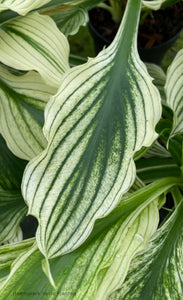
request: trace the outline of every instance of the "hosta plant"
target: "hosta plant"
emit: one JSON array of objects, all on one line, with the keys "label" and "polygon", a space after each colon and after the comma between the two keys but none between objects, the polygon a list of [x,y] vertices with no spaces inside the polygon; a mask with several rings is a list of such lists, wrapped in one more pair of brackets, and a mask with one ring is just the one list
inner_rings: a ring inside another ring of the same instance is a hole
[{"label": "hosta plant", "polygon": [[[0,244],[0,299],[27,299],[32,296],[36,299],[162,299],[181,299],[183,291],[183,267],[182,263],[183,235],[182,158],[183,110],[183,50],[179,51],[170,65],[166,75],[160,67],[142,62],[139,57],[136,44],[139,19],[141,8],[141,0],[128,0],[126,9],[117,34],[111,45],[86,62],[70,56],[67,35],[75,33],[80,25],[87,22],[87,11],[101,1],[86,0],[68,1],[13,1],[5,0],[0,2],[0,148]],[[35,236],[26,239],[23,225],[27,219],[31,214],[38,224]],[[150,1],[143,1],[143,5],[148,5]],[[166,1],[154,1],[160,4]]]}]

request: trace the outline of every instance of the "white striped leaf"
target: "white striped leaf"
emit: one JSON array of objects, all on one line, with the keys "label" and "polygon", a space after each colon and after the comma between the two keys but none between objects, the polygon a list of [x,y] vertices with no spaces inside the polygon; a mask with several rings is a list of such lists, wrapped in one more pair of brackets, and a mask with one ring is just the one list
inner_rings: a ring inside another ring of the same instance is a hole
[{"label": "white striped leaf", "polygon": [[0,188],[1,188],[5,190],[9,190],[20,189],[21,182],[24,169],[27,162],[16,157],[15,157],[12,153],[8,148],[3,138],[0,133]]},{"label": "white striped leaf", "polygon": [[1,244],[3,245],[7,244],[11,244],[16,243],[23,240],[23,232],[20,226],[19,225],[16,229],[16,231],[15,231],[13,236],[7,240],[6,240]]},{"label": "white striped leaf", "polygon": [[22,241],[11,244],[7,244],[2,246],[0,246],[0,288],[2,284],[6,279],[9,274],[11,265],[12,265],[17,258],[19,256],[24,252],[25,252],[32,246],[35,241],[35,239],[30,239]]},{"label": "white striped leaf", "polygon": [[[48,147],[29,164],[24,174],[22,189],[24,198],[29,206],[29,213],[35,216],[39,222],[39,227],[37,233],[37,241],[40,249],[45,256],[51,258],[71,251],[83,243],[90,233],[96,219],[106,216],[118,203],[122,194],[126,192],[133,183],[135,176],[135,168],[133,160],[133,154],[143,146],[149,146],[157,136],[154,129],[161,115],[161,106],[159,93],[147,71],[144,64],[140,61],[136,47],[136,40],[141,0],[137,0],[135,4],[133,0],[128,2],[126,13],[116,38],[109,48],[105,49],[95,58],[90,60],[85,64],[74,68],[65,75],[63,82],[57,94],[48,104],[46,108],[46,119],[44,129],[45,135],[48,140]],[[132,20],[129,26],[128,19]]]},{"label": "white striped leaf", "polygon": [[139,300],[167,300],[172,299],[181,300],[183,293],[183,235],[183,200],[176,209],[172,216],[167,221],[158,231],[154,237],[149,243],[147,250],[143,252],[132,261],[128,275],[121,289],[110,297],[110,300],[124,299],[126,300],[130,299]]},{"label": "white striped leaf", "polygon": [[146,65],[148,72],[152,77],[154,80],[153,82],[158,89],[160,93],[162,102],[162,104],[166,104],[166,99],[165,92],[164,88],[166,80],[166,75],[162,68],[159,66],[154,64],[148,63],[146,63]]},{"label": "white striped leaf", "polygon": [[12,74],[4,68],[0,66],[0,131],[6,141],[9,148],[15,155],[22,159],[29,160],[38,154],[46,147],[47,143],[42,131],[42,128],[44,120],[44,108],[50,97],[55,93],[56,89],[46,85],[38,73],[33,71],[21,76],[16,76]]},{"label": "white striped leaf", "polygon": [[161,145],[157,140],[152,146],[144,155],[145,158],[156,157],[171,157],[171,156],[167,149]]},{"label": "white striped leaf", "polygon": [[13,191],[7,191],[0,189],[0,244],[6,243],[9,240],[14,238],[17,232],[20,223],[25,216],[27,211],[27,208],[20,193],[21,192]]},{"label": "white striped leaf", "polygon": [[173,136],[179,133],[183,133],[183,49],[179,51],[168,69],[165,87],[167,105],[173,110],[174,114],[173,126],[171,134],[171,136]]},{"label": "white striped leaf", "polygon": [[58,87],[65,72],[69,67],[68,59],[69,53],[69,48],[67,40],[63,34],[59,30],[52,19],[47,16],[42,16],[37,13],[33,13],[24,17],[20,17],[3,25],[0,29],[0,61],[13,68],[20,70],[34,70],[38,71],[44,80],[50,85],[54,87]]},{"label": "white striped leaf", "polygon": [[172,5],[176,3],[178,1],[176,0],[149,0],[151,1],[147,0],[142,0],[142,7],[145,8],[143,7],[153,10],[157,10],[161,8],[162,6],[164,7]]},{"label": "white striped leaf", "polygon": [[72,5],[62,5],[59,7],[54,8],[56,7],[49,9],[49,8],[42,11],[41,10],[41,15],[42,13],[47,14],[52,17],[52,18],[55,22],[64,35],[68,36],[69,35],[73,35],[77,33],[80,27],[86,25],[88,21],[88,14],[86,9],[75,7]]},{"label": "white striped leaf", "polygon": [[21,15],[25,15],[26,14],[30,11],[34,9],[38,8],[51,1],[52,0],[33,0],[35,1],[30,0],[26,0],[22,1],[23,0],[0,0],[0,11],[8,9],[12,10],[16,12]]},{"label": "white striped leaf", "polygon": [[[35,293],[35,300],[40,299],[43,295],[49,295],[49,299],[73,300],[90,299],[106,299],[107,294],[112,290],[121,284],[122,278],[126,274],[129,263],[134,255],[142,246],[146,248],[146,243],[149,238],[156,228],[158,220],[158,214],[156,202],[157,197],[169,189],[174,185],[179,183],[180,179],[170,178],[158,181],[139,190],[130,195],[126,196],[117,208],[107,217],[97,222],[89,239],[81,247],[70,253],[64,256],[53,259],[50,262],[51,271],[57,288],[56,290],[49,284],[41,268],[42,255],[37,249],[33,250],[19,258],[14,264],[8,278],[1,291],[1,299],[7,299],[11,286],[16,286],[17,290],[21,289],[22,293],[30,293],[33,289]],[[95,293],[100,291],[101,298]],[[119,267],[118,273],[113,267]],[[139,188],[139,182],[137,184]]]}]

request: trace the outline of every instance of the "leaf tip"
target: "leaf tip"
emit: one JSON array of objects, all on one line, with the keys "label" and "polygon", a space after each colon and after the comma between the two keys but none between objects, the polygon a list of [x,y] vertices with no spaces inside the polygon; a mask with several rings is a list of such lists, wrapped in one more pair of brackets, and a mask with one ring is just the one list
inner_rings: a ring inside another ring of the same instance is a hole
[{"label": "leaf tip", "polygon": [[42,267],[43,271],[47,277],[50,283],[54,289],[57,289],[56,285],[53,278],[50,267],[49,261],[47,257],[45,257],[42,261]]}]

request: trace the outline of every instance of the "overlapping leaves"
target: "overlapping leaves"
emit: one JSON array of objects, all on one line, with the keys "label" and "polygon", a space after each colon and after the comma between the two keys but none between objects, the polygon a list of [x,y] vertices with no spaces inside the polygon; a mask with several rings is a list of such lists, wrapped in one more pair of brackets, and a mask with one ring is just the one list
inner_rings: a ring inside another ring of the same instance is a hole
[{"label": "overlapping leaves", "polygon": [[[2,286],[1,293],[2,299],[6,299],[8,295],[12,299],[13,295],[10,294],[10,286],[16,286],[16,289],[26,297],[30,296],[33,285],[35,299],[39,299],[44,296],[50,299],[60,299],[64,300],[73,299],[106,299],[112,291],[121,286],[125,277],[131,260],[137,251],[143,248],[146,249],[146,244],[158,225],[158,216],[157,201],[159,196],[181,181],[175,178],[167,178],[156,182],[148,186],[142,188],[142,184],[138,181],[134,184],[133,188],[114,211],[106,218],[98,221],[95,226],[91,236],[83,245],[76,250],[64,256],[51,260],[50,265],[52,273],[56,286],[56,290],[49,285],[46,277],[43,273],[41,265],[43,256],[35,246],[18,257],[15,263],[12,265],[11,272]],[[20,243],[14,245],[15,251]]]},{"label": "overlapping leaves", "polygon": [[183,221],[182,217],[183,213],[183,201],[182,201],[168,220],[158,231],[152,240],[149,242],[148,249],[135,258],[131,265],[128,275],[121,289],[110,297],[111,300],[124,299],[139,299],[145,300],[148,299],[160,299],[164,300],[169,299],[181,299],[183,292],[183,263],[182,259],[183,243]]}]

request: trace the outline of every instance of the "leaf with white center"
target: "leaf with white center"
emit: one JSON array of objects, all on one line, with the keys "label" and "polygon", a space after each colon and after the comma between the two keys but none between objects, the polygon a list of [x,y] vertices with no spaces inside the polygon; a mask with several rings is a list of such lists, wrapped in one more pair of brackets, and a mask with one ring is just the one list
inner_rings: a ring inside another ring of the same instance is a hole
[{"label": "leaf with white center", "polygon": [[173,110],[174,114],[174,121],[173,128],[171,133],[171,137],[179,133],[183,134],[183,49],[179,51],[168,69],[165,87],[166,97],[167,97],[166,101],[168,106]]},{"label": "leaf with white center", "polygon": [[11,151],[7,147],[6,143],[1,134],[0,135],[0,188],[4,189],[5,190],[10,190],[19,189],[21,185],[22,178],[24,169],[27,163],[27,161],[22,160],[13,155]]},{"label": "leaf with white center", "polygon": [[44,9],[44,14],[47,14],[52,17],[52,18],[55,22],[64,35],[68,36],[69,35],[73,35],[77,33],[80,27],[86,25],[88,21],[88,14],[86,10],[82,8],[75,7],[72,5],[63,5],[59,8],[60,7],[50,10],[51,9],[45,10]]},{"label": "leaf with white center", "polygon": [[0,61],[13,68],[20,70],[34,70],[38,71],[47,84],[57,88],[60,84],[63,75],[69,67],[68,59],[69,55],[69,46],[66,38],[59,30],[52,19],[47,16],[42,16],[37,13],[33,13],[24,17],[20,17],[3,25],[0,29]]},{"label": "leaf with white center", "polygon": [[127,277],[121,289],[110,297],[110,300],[124,299],[126,300],[130,299],[139,300],[153,300],[158,299],[164,300],[175,299],[177,300],[182,299],[183,291],[183,233],[183,200],[176,209],[172,216],[167,221],[158,231],[154,238],[149,242],[148,249],[144,252],[143,252],[132,261]]},{"label": "leaf with white center", "polygon": [[44,120],[44,109],[46,104],[52,95],[55,93],[56,89],[45,84],[40,75],[36,72],[32,71],[22,76],[16,76],[12,74],[4,68],[0,66],[0,127],[1,133],[6,141],[9,148],[15,155],[22,159],[29,160],[41,152],[46,147],[47,143],[42,131]]},{"label": "leaf with white center", "polygon": [[[95,58],[80,66],[73,68],[65,75],[60,89],[46,107],[44,132],[48,142],[48,146],[41,154],[31,161],[25,172],[22,187],[23,196],[29,207],[29,214],[33,215],[39,220],[39,227],[36,235],[39,248],[46,257],[51,258],[73,250],[83,243],[92,230],[95,220],[108,214],[118,203],[122,195],[129,189],[133,182],[136,173],[132,155],[143,146],[149,146],[157,136],[154,128],[161,115],[161,106],[159,92],[153,84],[144,64],[140,61],[136,47],[136,40],[141,0],[128,2],[127,9],[118,33],[113,43]],[[129,19],[133,20],[129,26]]]},{"label": "leaf with white center", "polygon": [[26,14],[30,11],[34,9],[38,8],[51,1],[52,0],[33,0],[35,1],[29,0],[23,0],[25,1],[19,0],[0,0],[0,11],[2,10],[9,9],[14,11],[21,15],[25,15]]},{"label": "leaf with white center", "polygon": [[7,191],[0,189],[0,244],[4,243],[9,240],[14,238],[15,235],[18,229],[20,223],[25,216],[27,211],[27,208],[20,193],[21,192],[13,191]]}]

